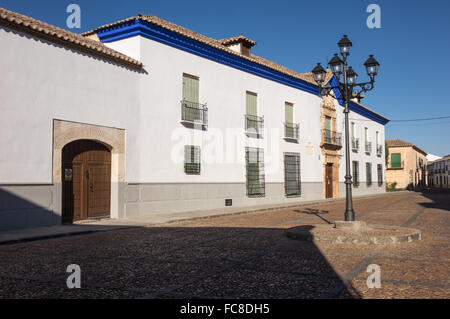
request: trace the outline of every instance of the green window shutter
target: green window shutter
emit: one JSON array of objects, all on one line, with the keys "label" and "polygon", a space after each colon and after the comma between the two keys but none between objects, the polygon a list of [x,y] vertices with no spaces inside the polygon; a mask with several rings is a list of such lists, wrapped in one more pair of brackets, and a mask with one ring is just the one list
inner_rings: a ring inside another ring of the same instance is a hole
[{"label": "green window shutter", "polygon": [[246,114],[249,115],[257,116],[257,98],[256,94],[248,92],[246,92]]},{"label": "green window shutter", "polygon": [[400,168],[401,166],[401,154],[391,154],[391,167],[394,168]]},{"label": "green window shutter", "polygon": [[199,79],[192,76],[191,76],[184,74],[183,77],[183,101],[193,102],[193,106],[198,107],[199,99]]},{"label": "green window shutter", "polygon": [[294,123],[294,109],[293,105],[289,103],[285,103],[285,122],[288,123]]}]

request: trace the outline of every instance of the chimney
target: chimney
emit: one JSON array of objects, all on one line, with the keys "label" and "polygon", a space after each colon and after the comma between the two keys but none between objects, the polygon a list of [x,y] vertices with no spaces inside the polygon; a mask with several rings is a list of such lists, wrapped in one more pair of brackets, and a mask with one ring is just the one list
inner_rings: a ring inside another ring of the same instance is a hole
[{"label": "chimney", "polygon": [[220,40],[221,44],[222,44],[232,50],[246,56],[250,56],[251,54],[251,49],[255,44],[256,46],[256,42],[242,35],[234,37],[233,37]]}]

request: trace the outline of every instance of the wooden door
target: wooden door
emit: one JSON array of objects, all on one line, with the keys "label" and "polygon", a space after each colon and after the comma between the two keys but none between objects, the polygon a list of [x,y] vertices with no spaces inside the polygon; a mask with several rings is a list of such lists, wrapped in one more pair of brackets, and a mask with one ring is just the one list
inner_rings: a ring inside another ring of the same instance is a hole
[{"label": "wooden door", "polygon": [[325,185],[326,191],[326,198],[332,198],[333,196],[333,164],[328,163],[326,166],[325,183],[327,184]]},{"label": "wooden door", "polygon": [[109,217],[110,213],[111,177],[111,153],[107,147],[94,141],[84,140],[79,140],[66,145],[63,150],[62,159],[62,181],[63,197],[62,201],[63,215],[63,223],[69,223],[76,221],[92,218]]}]

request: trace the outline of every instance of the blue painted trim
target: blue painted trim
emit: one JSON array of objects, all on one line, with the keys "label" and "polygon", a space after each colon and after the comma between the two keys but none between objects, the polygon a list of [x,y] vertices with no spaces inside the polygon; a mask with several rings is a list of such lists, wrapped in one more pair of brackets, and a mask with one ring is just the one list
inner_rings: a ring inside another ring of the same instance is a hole
[{"label": "blue painted trim", "polygon": [[[141,36],[179,49],[196,55],[240,70],[261,77],[313,94],[318,95],[318,87],[315,85],[272,69],[208,45],[145,21],[137,19],[97,31],[97,35],[102,42],[107,43],[136,36]],[[387,122],[385,119],[363,108],[359,113],[364,111],[372,117],[368,117],[382,124]],[[362,108],[354,103],[357,110]]]},{"label": "blue painted trim", "polygon": [[[377,114],[372,111],[362,107],[354,102],[350,101],[349,104],[349,110],[354,112],[383,125],[388,124],[389,120]],[[335,88],[333,92],[338,101],[341,106],[344,106],[343,100],[341,94],[339,90]],[[336,78],[337,77],[333,76],[329,83],[332,87],[337,87],[338,83]]]}]

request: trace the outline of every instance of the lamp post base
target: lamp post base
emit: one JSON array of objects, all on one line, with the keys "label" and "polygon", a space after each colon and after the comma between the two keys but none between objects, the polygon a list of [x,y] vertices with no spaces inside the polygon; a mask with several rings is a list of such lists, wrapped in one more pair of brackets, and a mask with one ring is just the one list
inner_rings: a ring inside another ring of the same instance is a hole
[{"label": "lamp post base", "polygon": [[346,210],[345,215],[345,221],[350,222],[356,221],[355,220],[355,214],[353,209],[349,210]]}]

